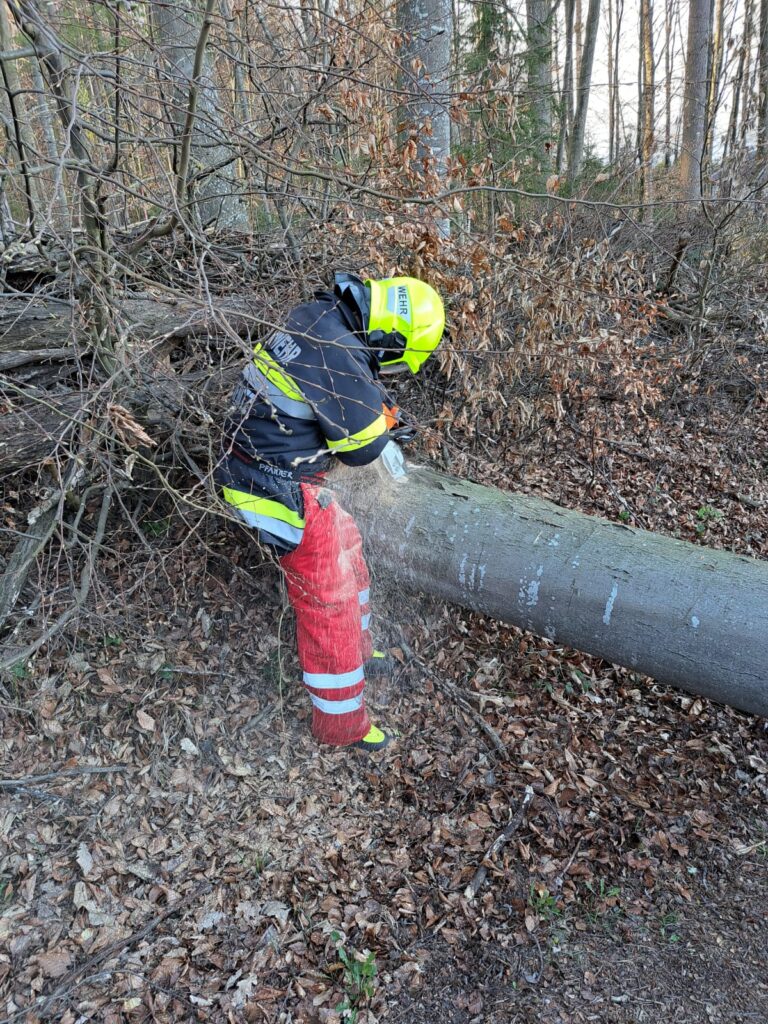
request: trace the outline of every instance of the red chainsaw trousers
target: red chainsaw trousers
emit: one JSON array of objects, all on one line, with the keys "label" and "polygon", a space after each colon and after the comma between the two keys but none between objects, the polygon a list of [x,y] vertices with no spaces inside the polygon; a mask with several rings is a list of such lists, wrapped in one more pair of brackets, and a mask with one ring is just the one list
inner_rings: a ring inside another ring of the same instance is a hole
[{"label": "red chainsaw trousers", "polygon": [[296,617],[298,656],[313,707],[312,732],[319,741],[336,745],[347,745],[362,739],[371,728],[364,701],[364,662],[371,656],[372,647],[369,630],[369,574],[363,557],[361,537],[353,518],[339,506],[327,491],[310,484],[302,484],[305,526],[302,539],[297,549],[279,559],[287,582],[288,596]]}]

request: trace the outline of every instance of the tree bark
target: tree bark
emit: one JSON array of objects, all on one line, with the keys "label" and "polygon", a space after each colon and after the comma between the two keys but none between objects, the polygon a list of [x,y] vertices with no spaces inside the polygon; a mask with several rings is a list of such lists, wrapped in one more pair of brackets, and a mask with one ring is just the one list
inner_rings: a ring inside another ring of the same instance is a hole
[{"label": "tree bark", "polygon": [[708,85],[707,118],[705,134],[704,153],[709,165],[713,163],[713,151],[715,144],[715,123],[722,94],[720,80],[722,71],[724,50],[724,7],[723,0],[714,0],[711,17],[711,44],[708,62]]},{"label": "tree bark", "polygon": [[[37,209],[41,199],[39,183],[34,181],[30,173],[30,154],[35,154],[35,144],[30,132],[25,92],[22,88],[14,59],[0,59],[0,88],[6,96],[10,118],[8,131],[17,153],[18,167],[24,187],[24,193],[27,206],[27,221],[23,229],[24,234],[34,235],[36,230]],[[0,6],[0,51],[11,51],[13,42],[10,24],[4,2]]]},{"label": "tree bark", "polygon": [[614,0],[608,0],[607,8],[608,16],[608,44],[607,53],[608,63],[607,67],[608,75],[608,132],[609,154],[608,160],[609,166],[613,166],[617,156],[614,145],[615,137],[614,108],[614,83],[616,79],[614,72],[614,28],[613,24]]},{"label": "tree bark", "polygon": [[759,26],[758,71],[758,90],[757,147],[757,158],[760,163],[764,163],[768,157],[768,0],[761,0]]},{"label": "tree bark", "polygon": [[653,37],[653,12],[651,0],[641,0],[642,46],[643,74],[642,78],[641,135],[641,193],[644,206],[643,220],[651,224],[653,217],[653,210],[649,207],[653,200],[653,175],[654,135],[654,95],[655,91]]},{"label": "tree bark", "polygon": [[393,481],[377,463],[363,471],[338,471],[329,479],[343,506],[356,517],[365,539],[373,571],[413,589],[475,610],[667,683],[759,715],[768,715],[768,563],[686,543],[564,509],[552,503],[454,479],[430,470],[412,468],[405,481]]},{"label": "tree bark", "polygon": [[727,136],[727,151],[732,160],[737,152],[738,130],[741,98],[744,87],[745,71],[748,59],[751,35],[751,20],[752,0],[746,0],[744,18],[744,26],[741,45],[739,51],[737,69],[732,86],[732,99]]},{"label": "tree bark", "polygon": [[[152,15],[159,40],[166,73],[172,85],[173,95],[170,105],[175,129],[183,148],[185,134],[189,129],[191,136],[191,163],[201,180],[196,189],[196,205],[202,226],[215,225],[224,229],[248,231],[247,211],[237,177],[237,156],[228,144],[225,128],[223,124],[224,109],[215,80],[214,61],[207,45],[204,50],[200,75],[196,77],[194,72],[197,48],[205,25],[205,17],[199,0],[190,3],[152,3]],[[188,125],[188,97],[192,87],[197,89],[193,126]]]},{"label": "tree bark", "polygon": [[[87,335],[69,304],[52,300],[35,300],[5,297],[0,308],[0,371],[5,375],[0,384],[0,396],[6,407],[0,419],[0,475],[30,467],[52,458],[67,447],[82,421],[92,415],[93,394],[71,390],[50,392],[17,381],[18,369],[82,359],[87,349]],[[187,338],[215,336],[246,339],[259,330],[265,309],[257,300],[241,297],[207,303],[186,298],[175,302],[140,297],[124,300],[116,312],[132,338],[130,357],[133,381],[121,398],[152,431],[165,432],[177,428],[179,413],[184,409],[188,395],[208,386],[213,402],[217,386],[226,394],[241,367],[219,369],[220,381],[215,378],[216,371],[182,376],[160,362],[164,350]]]},{"label": "tree bark", "polygon": [[707,74],[712,0],[690,0],[685,73],[685,83],[682,118],[682,131],[681,152],[678,166],[681,197],[694,202],[702,198],[701,179],[701,167],[705,137],[707,98]]},{"label": "tree bark", "polygon": [[578,91],[576,108],[568,152],[568,176],[572,180],[577,176],[581,168],[586,122],[591,84],[592,71],[600,14],[600,0],[590,0],[588,10],[583,51],[582,52],[578,78]]},{"label": "tree bark", "polygon": [[665,117],[664,140],[664,166],[668,169],[672,164],[672,97],[674,64],[673,55],[674,36],[673,23],[673,11],[672,0],[665,0]]},{"label": "tree bark", "polygon": [[[403,94],[399,120],[405,127],[402,134],[405,141],[414,140],[416,144],[416,161],[426,171],[444,177],[450,155],[450,88],[452,28],[452,0],[399,0],[397,7],[398,26],[404,32],[400,55],[400,83]],[[439,225],[442,232],[448,234],[448,220],[441,220]]]},{"label": "tree bark", "polygon": [[549,143],[552,131],[552,11],[550,0],[526,0],[527,34],[527,81],[528,101],[534,122],[534,140],[537,156],[542,157],[548,166],[551,161],[549,153],[543,147]]},{"label": "tree bark", "polygon": [[557,172],[562,173],[567,140],[572,129],[574,110],[573,84],[574,80],[573,60],[574,42],[574,25],[575,9],[574,0],[565,0],[564,9],[564,22],[565,56],[563,75],[562,105],[561,122],[558,142],[557,163]]},{"label": "tree bark", "polygon": [[616,20],[613,67],[614,81],[612,96],[614,107],[614,129],[615,133],[614,150],[617,160],[621,152],[623,136],[620,85],[620,71],[621,35],[624,10],[624,0],[616,0]]}]

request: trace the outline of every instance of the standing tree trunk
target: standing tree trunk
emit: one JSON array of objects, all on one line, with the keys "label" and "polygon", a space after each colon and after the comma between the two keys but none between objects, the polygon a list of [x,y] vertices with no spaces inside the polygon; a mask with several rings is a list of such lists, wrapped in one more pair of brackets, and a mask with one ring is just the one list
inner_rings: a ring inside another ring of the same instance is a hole
[{"label": "standing tree trunk", "polygon": [[[209,47],[203,46],[199,75],[194,72],[200,42],[211,18],[210,12],[204,13],[199,0],[183,3],[152,3],[152,15],[166,76],[172,87],[169,105],[176,135],[182,151],[187,134],[191,137],[189,157],[192,174],[185,177],[199,179],[194,191],[194,205],[202,227],[214,225],[221,229],[248,231],[247,212],[237,177],[237,155],[230,146],[224,126],[225,112],[215,80],[214,63]],[[190,91],[194,88],[196,92],[193,124],[188,124]]]},{"label": "standing tree trunk", "polygon": [[613,73],[614,77],[612,91],[612,97],[614,113],[613,120],[615,135],[613,147],[617,158],[619,157],[622,147],[622,125],[620,83],[620,52],[621,36],[624,8],[624,0],[616,0],[616,18],[615,37],[613,41]]},{"label": "standing tree trunk", "polygon": [[550,0],[526,0],[527,30],[527,81],[528,103],[533,116],[534,126],[534,139],[537,155],[543,156],[546,164],[550,164],[549,147],[552,130],[552,9]]},{"label": "standing tree trunk", "polygon": [[641,118],[642,127],[640,156],[641,162],[641,193],[644,206],[643,220],[650,223],[653,217],[653,212],[650,206],[653,200],[652,163],[654,152],[654,96],[655,84],[654,77],[653,22],[652,0],[641,0],[642,44],[643,72]]},{"label": "standing tree trunk", "polygon": [[[400,114],[404,141],[413,140],[416,144],[416,158],[421,171],[444,178],[450,154],[450,88],[452,28],[452,0],[399,0],[397,8],[398,24],[404,35],[400,56],[401,66],[400,79],[403,96]],[[439,230],[446,236],[449,231],[449,222],[444,219],[439,222]]]},{"label": "standing tree trunk", "polygon": [[608,98],[609,104],[608,108],[609,166],[613,165],[617,155],[615,151],[614,140],[615,127],[613,90],[615,77],[614,72],[614,50],[613,46],[614,32],[613,20],[614,16],[614,0],[608,0]]},{"label": "standing tree trunk", "polygon": [[673,17],[672,0],[666,0],[665,5],[665,109],[664,136],[664,168],[669,169],[672,163],[672,100],[673,50]]},{"label": "standing tree trunk", "polygon": [[638,15],[639,44],[636,81],[637,93],[637,107],[636,130],[635,155],[638,165],[642,167],[642,136],[643,114],[643,72],[644,40],[643,36],[645,24],[642,12],[642,0],[640,0]]},{"label": "standing tree trunk", "polygon": [[572,129],[574,114],[574,98],[573,94],[574,72],[574,27],[575,7],[574,0],[565,0],[564,13],[565,57],[563,75],[562,106],[561,121],[558,142],[557,165],[558,174],[562,172],[566,147],[566,142]]},{"label": "standing tree trunk", "polygon": [[577,103],[568,152],[568,177],[573,181],[579,174],[582,162],[586,122],[591,84],[592,70],[600,16],[600,0],[589,0],[584,43],[579,71]]},{"label": "standing tree trunk", "polygon": [[425,168],[443,176],[450,153],[450,118],[449,107],[452,29],[452,4],[446,0],[402,0],[398,5],[398,23],[405,35],[401,50],[402,80],[403,89],[406,94],[401,112],[408,131],[417,144],[417,158]]},{"label": "standing tree trunk", "polygon": [[744,16],[744,26],[741,46],[739,52],[737,68],[733,83],[732,100],[726,144],[728,152],[732,161],[736,154],[738,143],[738,131],[740,108],[751,35],[752,0],[746,0]]},{"label": "standing tree trunk", "polygon": [[54,201],[51,210],[54,229],[60,230],[69,223],[69,205],[63,182],[64,169],[60,152],[57,144],[53,118],[43,77],[38,60],[32,61],[32,77],[35,93],[37,113],[45,145],[46,154],[51,164],[51,174],[54,178]]},{"label": "standing tree trunk", "polygon": [[759,28],[758,69],[758,108],[757,131],[757,158],[760,165],[764,164],[768,158],[768,0],[761,0]]},{"label": "standing tree trunk", "polygon": [[[702,199],[701,176],[701,167],[705,137],[707,98],[707,75],[710,29],[711,0],[690,0],[685,71],[685,85],[683,102],[681,151],[678,168],[681,197],[691,202]],[[768,0],[763,0],[765,6]]]},{"label": "standing tree trunk", "polygon": [[715,121],[721,97],[720,80],[723,62],[724,36],[724,5],[723,0],[714,0],[712,12],[712,37],[708,65],[708,81],[707,117],[704,150],[705,157],[711,165],[713,157]]},{"label": "standing tree trunk", "polygon": [[[26,222],[22,233],[34,235],[36,229],[37,209],[40,197],[40,190],[30,171],[31,155],[35,150],[34,140],[30,137],[29,120],[27,112],[25,98],[17,72],[16,61],[13,57],[4,58],[0,57],[0,91],[5,93],[8,107],[9,121],[7,130],[15,148],[26,207]],[[13,50],[13,41],[4,0],[0,4],[0,52]]]}]

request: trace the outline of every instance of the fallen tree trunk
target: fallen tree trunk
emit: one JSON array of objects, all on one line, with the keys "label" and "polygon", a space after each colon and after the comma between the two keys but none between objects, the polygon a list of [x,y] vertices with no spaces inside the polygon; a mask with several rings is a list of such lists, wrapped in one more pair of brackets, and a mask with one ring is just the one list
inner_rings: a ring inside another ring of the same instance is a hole
[{"label": "fallen tree trunk", "polygon": [[445,599],[673,685],[759,715],[768,716],[768,562],[698,546],[564,509],[544,500],[503,492],[411,466],[407,481],[392,481],[379,466],[354,473],[337,473],[330,479],[344,507],[354,514],[362,530],[373,570],[408,585],[411,589]]},{"label": "fallen tree trunk", "polygon": [[[66,364],[80,362],[87,353],[87,339],[71,304],[62,300],[3,296],[0,305],[0,405],[4,405],[0,419],[0,475],[32,466],[55,457],[68,442],[74,428],[89,417],[89,401],[109,393],[94,388],[90,393],[58,385],[53,389],[39,388],[37,375],[30,382],[12,371],[42,369],[42,376],[65,376]],[[116,313],[129,340],[130,380],[121,379],[121,400],[131,406],[148,426],[162,432],[174,427],[190,392],[228,392],[239,370],[233,345],[233,366],[216,367],[203,363],[205,368],[182,375],[160,360],[165,351],[186,340],[214,337],[245,340],[263,325],[264,304],[246,296],[205,301],[181,296],[177,299],[131,296],[124,299]]]}]

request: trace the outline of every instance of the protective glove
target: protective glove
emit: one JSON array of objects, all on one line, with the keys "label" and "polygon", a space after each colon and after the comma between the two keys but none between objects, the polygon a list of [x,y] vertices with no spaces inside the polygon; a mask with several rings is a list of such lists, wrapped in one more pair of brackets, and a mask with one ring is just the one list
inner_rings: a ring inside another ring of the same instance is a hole
[{"label": "protective glove", "polygon": [[408,416],[396,405],[388,406],[384,402],[383,410],[389,434],[401,446],[411,442],[415,437],[418,431],[418,424]]},{"label": "protective glove", "polygon": [[402,425],[391,431],[390,435],[401,447],[413,441],[417,434],[417,427],[413,425]]}]

